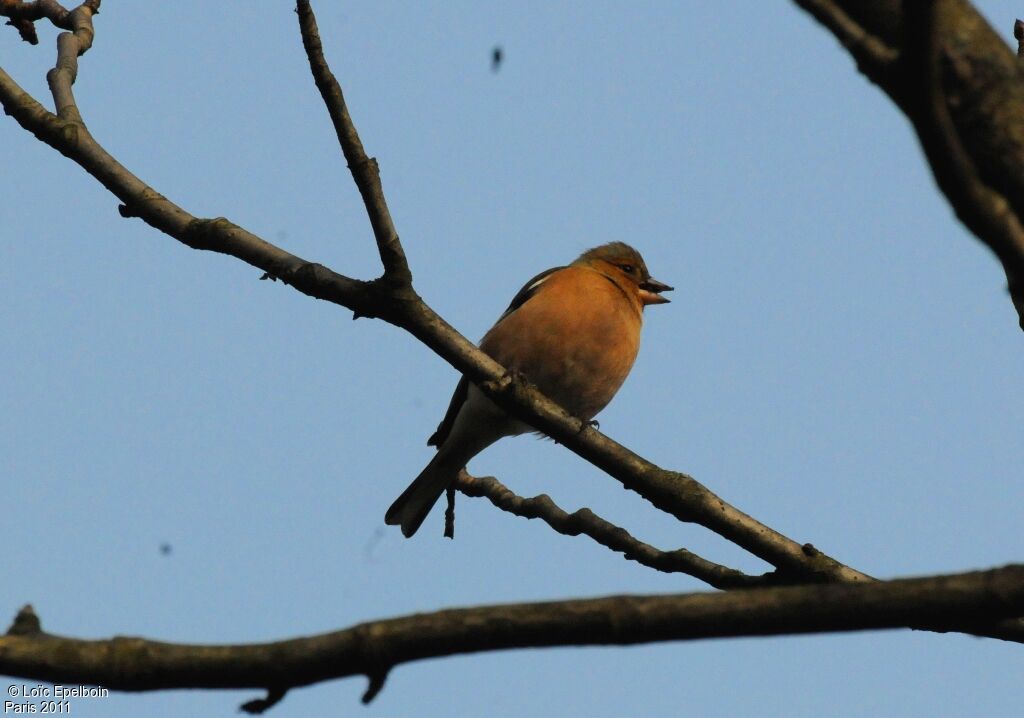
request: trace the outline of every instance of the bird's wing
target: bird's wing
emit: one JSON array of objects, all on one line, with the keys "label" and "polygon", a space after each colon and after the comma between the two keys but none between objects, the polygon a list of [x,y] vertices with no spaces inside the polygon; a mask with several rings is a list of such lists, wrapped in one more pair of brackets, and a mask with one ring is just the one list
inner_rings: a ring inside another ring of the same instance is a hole
[{"label": "bird's wing", "polygon": [[[468,381],[463,375],[458,383],[444,417],[433,434],[429,437],[427,445],[439,447],[445,442],[468,395]],[[530,279],[519,291],[496,323],[500,322],[524,304],[535,295],[539,287],[549,276],[566,267],[554,267],[543,272]]]},{"label": "bird's wing", "polygon": [[447,438],[454,424],[455,420],[467,397],[468,393],[468,382],[465,376],[462,376],[456,387],[445,415],[436,430],[427,441],[428,446],[433,446],[440,447]]},{"label": "bird's wing", "polygon": [[552,274],[566,268],[563,266],[547,269],[529,280],[519,291],[512,300],[508,307],[495,324],[499,323],[524,304],[535,295],[542,283]]}]

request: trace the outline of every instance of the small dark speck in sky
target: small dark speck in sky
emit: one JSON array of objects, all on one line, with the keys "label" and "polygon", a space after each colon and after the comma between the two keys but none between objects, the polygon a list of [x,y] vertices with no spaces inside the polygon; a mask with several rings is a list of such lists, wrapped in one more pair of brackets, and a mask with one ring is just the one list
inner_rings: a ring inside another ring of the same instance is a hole
[{"label": "small dark speck in sky", "polygon": [[492,51],[491,68],[493,72],[497,73],[499,70],[503,61],[503,55],[504,57],[503,49],[500,45],[496,45]]},{"label": "small dark speck in sky", "polygon": [[161,555],[166,556],[172,555],[173,548],[170,543],[165,542],[161,543],[159,548]]}]

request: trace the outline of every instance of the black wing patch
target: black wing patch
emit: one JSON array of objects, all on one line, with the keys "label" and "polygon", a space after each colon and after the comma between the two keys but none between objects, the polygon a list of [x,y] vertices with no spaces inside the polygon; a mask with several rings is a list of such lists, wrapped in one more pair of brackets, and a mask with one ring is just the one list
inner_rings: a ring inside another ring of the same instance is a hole
[{"label": "black wing patch", "polygon": [[498,320],[499,322],[524,304],[535,295],[539,287],[548,276],[560,270],[566,268],[561,266],[549,269],[537,275],[528,281],[519,291],[512,300],[508,307]]},{"label": "black wing patch", "polygon": [[[456,387],[445,415],[435,431],[427,441],[428,446],[440,447],[447,439],[452,429],[457,416],[468,396],[469,381],[463,375]],[[535,276],[526,283],[515,296],[496,324],[512,313],[534,296],[539,287],[548,276],[565,267],[556,267],[547,270]]]},{"label": "black wing patch", "polygon": [[456,387],[445,415],[436,430],[427,441],[428,446],[440,447],[446,440],[454,424],[455,420],[465,401],[468,395],[468,382],[464,375],[462,376]]}]

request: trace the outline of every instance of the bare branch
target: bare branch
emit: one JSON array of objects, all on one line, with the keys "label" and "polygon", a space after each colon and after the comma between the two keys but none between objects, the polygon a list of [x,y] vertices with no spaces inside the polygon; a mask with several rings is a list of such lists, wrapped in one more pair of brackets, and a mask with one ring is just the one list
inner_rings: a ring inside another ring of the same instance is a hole
[{"label": "bare branch", "polygon": [[72,31],[81,38],[80,54],[88,50],[92,42],[91,16],[99,13],[101,0],[87,0],[73,11],[68,11],[56,0],[0,0],[0,15],[10,18],[7,24],[16,28],[23,39],[31,44],[39,44],[34,24],[38,20],[45,18],[58,28]]},{"label": "bare branch", "polygon": [[520,376],[512,376],[449,325],[418,297],[413,288],[379,280],[364,282],[346,277],[318,264],[299,258],[223,218],[200,220],[140,180],[105,151],[80,120],[69,120],[49,113],[0,69],[0,103],[25,129],[84,168],[125,204],[121,214],[135,216],[192,248],[230,254],[309,295],[347,307],[360,316],[378,317],[410,332],[475,383],[500,406],[528,422],[606,472],[659,508],[682,520],[698,523],[734,542],[789,575],[807,580],[865,580],[867,576],[820,553],[808,553],[804,547],[726,503],[691,477],[657,467],[564,411]]},{"label": "bare branch", "polygon": [[856,60],[861,71],[878,78],[879,85],[890,75],[898,59],[898,53],[877,37],[869,33],[854,21],[835,3],[830,0],[796,0],[796,3],[817,19],[823,25],[831,31]]},{"label": "bare branch", "polygon": [[[1016,58],[967,0],[904,3],[893,0],[865,3],[855,0],[794,0],[832,32],[856,59],[862,72],[885,91],[913,123],[936,180],[962,223],[994,252],[1004,267],[1012,301],[1024,330],[1024,156],[1024,87]],[[899,57],[899,69],[889,60]],[[924,18],[934,10],[933,22]]]},{"label": "bare branch", "polygon": [[936,180],[951,202],[957,215],[966,226],[984,239],[1003,262],[1011,295],[1024,330],[1024,226],[1018,213],[1024,206],[1021,202],[1016,209],[1002,196],[982,180],[953,120],[945,86],[945,69],[958,60],[945,49],[945,36],[951,33],[948,23],[958,21],[949,4],[940,0],[932,3],[908,5],[905,12],[906,32],[904,60],[909,76],[918,80],[911,85],[917,89],[918,110],[912,117],[923,147],[930,160]]},{"label": "bare branch", "polygon": [[633,537],[626,530],[607,521],[586,507],[570,514],[561,509],[545,494],[526,499],[515,494],[495,477],[473,477],[463,470],[455,487],[466,496],[486,498],[499,509],[527,519],[539,518],[560,534],[571,536],[585,535],[602,545],[625,556],[624,557],[660,571],[686,573],[722,590],[777,584],[780,578],[775,574],[755,576],[712,562],[685,549],[662,551]]},{"label": "bare branch", "polygon": [[[871,578],[804,544],[797,543],[726,503],[690,476],[661,469],[562,410],[519,376],[511,375],[452,328],[417,296],[411,285],[402,285],[399,274],[368,282],[354,280],[291,254],[225,219],[199,219],[167,199],[122,166],[99,145],[77,115],[70,89],[74,74],[71,68],[58,67],[51,85],[63,116],[49,113],[0,69],[0,104],[21,126],[83,167],[123,202],[122,215],[135,216],[192,248],[220,252],[237,257],[309,295],[347,307],[358,315],[378,317],[406,330],[464,374],[505,410],[524,420],[605,471],[670,515],[707,527],[776,567],[784,580],[864,582]],[[1024,633],[1020,622],[971,631],[1018,641]],[[371,214],[382,209],[374,202],[368,203]],[[324,59],[313,47],[312,59]],[[386,246],[400,247],[396,240]]]},{"label": "bare branch", "polygon": [[[628,489],[634,491],[658,508],[683,521],[702,525],[755,555],[789,576],[814,581],[870,581],[868,575],[847,566],[820,552],[808,552],[805,547],[770,528],[726,502],[690,476],[660,468],[558,408],[550,413],[547,407],[557,407],[527,383],[507,374],[497,381],[481,381],[467,371],[470,379],[477,382],[490,398],[514,415],[518,416],[618,480]],[[538,411],[523,412],[525,406]]]},{"label": "bare branch", "polygon": [[713,638],[799,634],[907,627],[924,623],[936,626],[982,623],[1024,612],[1024,566],[1009,566],[1001,569],[954,575],[858,584],[838,584],[759,588],[732,592],[645,596],[631,596],[453,609],[361,624],[336,632],[272,643],[241,645],[193,645],[165,643],[134,637],[117,637],[106,640],[81,640],[38,632],[0,636],[0,673],[14,677],[63,683],[88,683],[126,692],[181,688],[269,688],[267,701],[279,700],[288,689],[355,675],[367,675],[371,681],[368,697],[377,694],[389,669],[404,663],[431,658],[519,648],[621,645]]},{"label": "bare branch", "polygon": [[266,697],[251,700],[244,703],[240,706],[240,711],[252,715],[260,715],[279,703],[287,695],[287,689],[276,688],[268,688]]},{"label": "bare branch", "polygon": [[384,196],[376,159],[367,156],[349,113],[340,85],[331,71],[324,56],[315,16],[308,0],[297,0],[297,11],[302,39],[314,79],[326,105],[345,158],[367,210],[384,270],[384,279],[403,286],[411,286],[412,276]]}]

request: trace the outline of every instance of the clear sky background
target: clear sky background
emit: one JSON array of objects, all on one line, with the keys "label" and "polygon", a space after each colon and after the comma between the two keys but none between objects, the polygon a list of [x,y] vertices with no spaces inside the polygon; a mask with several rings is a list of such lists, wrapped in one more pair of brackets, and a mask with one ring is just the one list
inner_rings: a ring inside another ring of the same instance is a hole
[{"label": "clear sky background", "polygon": [[[822,28],[790,3],[346,3],[316,1],[324,44],[368,151],[379,159],[388,200],[423,298],[465,334],[479,339],[526,278],[602,242],[625,239],[640,249],[656,277],[677,287],[672,304],[648,311],[641,357],[618,397],[600,417],[602,431],[662,466],[691,473],[729,501],[782,532],[881,578],[969,570],[1023,560],[1024,343],[995,258],[959,225],[932,179],[908,123]],[[591,543],[497,511],[483,500],[460,499],[456,541],[443,540],[440,511],[412,541],[383,526],[384,509],[431,457],[425,442],[447,405],[458,374],[445,362],[394,327],[303,296],[233,258],[193,251],[116,211],[117,201],[76,166],[0,116],[0,332],[0,472],[6,485],[0,615],[33,602],[49,631],[83,637],[123,634],[186,642],[251,642],[322,632],[369,620],[453,606],[617,594],[704,590],[696,580],[642,568]],[[291,251],[360,279],[377,276],[379,265],[367,219],[308,71],[291,2],[105,3],[75,91],[92,134],[145,181],[198,216],[225,216]],[[437,660],[398,667],[373,705],[360,707],[364,678],[341,680],[292,692],[271,715],[495,716],[944,716],[1017,714],[1023,701],[1024,647],[968,637],[902,631],[837,636],[692,642],[630,648],[519,651]],[[705,530],[675,522],[554,443],[524,437],[505,441],[471,462],[475,473],[496,475],[523,496],[547,492],[567,511],[587,506],[662,549],[684,547],[752,572],[767,568]],[[258,691],[180,691],[73,701],[74,717],[231,715]],[[0,66],[49,107],[44,73],[54,63],[54,29],[40,24],[43,45],[33,49],[2,27]],[[992,1],[979,6],[1008,40],[1019,3]],[[507,58],[497,75],[488,66],[496,43]]]}]

